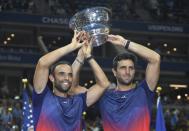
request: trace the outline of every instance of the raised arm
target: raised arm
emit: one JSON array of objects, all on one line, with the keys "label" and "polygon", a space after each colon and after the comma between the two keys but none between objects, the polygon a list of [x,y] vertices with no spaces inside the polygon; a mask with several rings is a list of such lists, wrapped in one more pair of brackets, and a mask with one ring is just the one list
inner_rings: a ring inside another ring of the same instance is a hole
[{"label": "raised arm", "polygon": [[104,92],[108,87],[110,83],[105,74],[101,68],[97,63],[93,57],[92,58],[91,52],[91,48],[88,44],[88,46],[81,47],[83,48],[83,53],[84,51],[86,61],[88,62],[91,67],[93,72],[95,76],[96,82],[96,84],[89,88],[89,90],[87,92],[87,97],[86,102],[88,107],[89,106],[93,104],[101,97]]},{"label": "raised arm", "polygon": [[79,75],[82,67],[84,63],[84,55],[81,47],[78,52],[77,56],[72,65],[73,75],[73,79],[71,91],[71,94],[76,94],[83,93],[87,91],[87,88],[83,87],[79,85]]},{"label": "raised arm", "polygon": [[36,92],[40,94],[44,89],[47,83],[49,74],[49,69],[51,65],[57,61],[62,57],[67,54],[82,46],[83,43],[79,42],[79,39],[83,32],[78,33],[77,34],[75,30],[74,35],[74,36],[71,43],[65,46],[48,53],[40,58],[38,61],[35,71],[33,82],[34,88]]},{"label": "raised arm", "polygon": [[115,35],[110,35],[109,34],[107,42],[108,41],[116,45],[119,45],[125,47],[130,51],[135,53],[139,56],[146,60],[148,62],[146,70],[146,74],[145,78],[150,89],[151,90],[153,91],[155,88],[157,84],[159,78],[160,70],[160,55],[154,51],[146,47],[136,43],[128,40],[122,37],[123,36]]}]

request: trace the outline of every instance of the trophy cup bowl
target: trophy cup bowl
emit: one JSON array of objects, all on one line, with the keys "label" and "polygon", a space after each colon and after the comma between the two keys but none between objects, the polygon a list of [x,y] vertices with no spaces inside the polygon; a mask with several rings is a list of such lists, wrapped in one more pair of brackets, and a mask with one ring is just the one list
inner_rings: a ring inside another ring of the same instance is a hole
[{"label": "trophy cup bowl", "polygon": [[99,46],[105,43],[107,39],[107,35],[109,34],[110,30],[110,26],[109,24],[111,12],[108,8],[104,7],[91,7],[93,8],[88,8],[77,13],[71,18],[69,22],[69,26],[72,30],[83,31],[83,30],[89,33],[90,37],[90,39],[92,40],[92,44],[95,48],[95,46]]}]

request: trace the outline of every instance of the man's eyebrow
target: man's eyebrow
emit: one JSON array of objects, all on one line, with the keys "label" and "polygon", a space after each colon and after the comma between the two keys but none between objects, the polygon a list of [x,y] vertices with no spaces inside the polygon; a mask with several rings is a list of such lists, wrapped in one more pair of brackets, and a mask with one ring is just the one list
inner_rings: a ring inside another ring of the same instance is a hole
[{"label": "man's eyebrow", "polygon": [[127,65],[129,66],[125,65],[121,65],[123,66],[120,66],[120,68],[125,67],[134,67],[134,65]]},{"label": "man's eyebrow", "polygon": [[61,71],[57,72],[60,73],[65,73],[67,72]]},{"label": "man's eyebrow", "polygon": [[74,74],[72,72],[68,73],[64,72],[65,71],[61,71],[57,73],[69,74]]}]

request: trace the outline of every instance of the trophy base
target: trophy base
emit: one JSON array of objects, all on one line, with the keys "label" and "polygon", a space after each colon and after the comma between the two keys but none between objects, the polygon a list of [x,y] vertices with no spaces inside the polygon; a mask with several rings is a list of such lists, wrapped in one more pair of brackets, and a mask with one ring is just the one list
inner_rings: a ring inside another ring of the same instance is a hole
[{"label": "trophy base", "polygon": [[110,31],[108,27],[103,27],[105,28],[98,28],[90,30],[87,30],[90,36],[91,36],[93,48],[94,47],[100,46],[106,42],[108,35]]}]

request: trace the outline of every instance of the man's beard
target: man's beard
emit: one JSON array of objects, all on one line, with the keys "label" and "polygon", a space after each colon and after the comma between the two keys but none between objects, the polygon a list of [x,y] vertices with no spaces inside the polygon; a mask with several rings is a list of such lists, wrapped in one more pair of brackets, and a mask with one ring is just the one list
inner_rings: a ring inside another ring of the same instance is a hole
[{"label": "man's beard", "polygon": [[67,87],[63,85],[55,83],[54,84],[54,88],[56,88],[59,92],[66,93],[70,90],[71,86]]},{"label": "man's beard", "polygon": [[133,83],[133,77],[131,80],[127,81],[125,81],[122,79],[117,78],[117,81],[122,85],[131,85],[129,84]]}]

